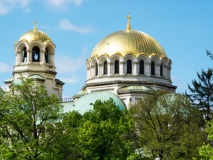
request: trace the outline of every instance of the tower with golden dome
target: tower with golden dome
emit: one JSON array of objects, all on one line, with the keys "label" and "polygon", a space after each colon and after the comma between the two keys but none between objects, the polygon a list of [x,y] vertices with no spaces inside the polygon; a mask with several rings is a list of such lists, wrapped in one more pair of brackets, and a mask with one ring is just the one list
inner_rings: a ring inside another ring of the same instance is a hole
[{"label": "tower with golden dome", "polygon": [[16,62],[14,66],[13,73],[13,78],[9,79],[5,81],[6,86],[6,90],[9,91],[11,86],[13,83],[17,83],[21,77],[26,78],[30,78],[34,80],[37,84],[41,84],[45,86],[49,94],[54,94],[58,96],[60,98],[62,98],[62,91],[63,85],[64,83],[58,79],[56,79],[56,73],[57,75],[56,68],[54,62],[54,57],[56,45],[54,44],[48,35],[43,32],[38,30],[36,24],[36,22],[34,22],[34,29],[29,31],[22,35],[19,39],[15,44],[14,48],[15,50]]},{"label": "tower with golden dome", "polygon": [[109,91],[117,95],[123,100],[127,107],[136,102],[140,99],[144,97],[144,95],[149,94],[153,90],[159,90],[163,89],[174,93],[177,87],[172,85],[171,76],[170,74],[172,61],[168,57],[161,45],[153,38],[149,35],[143,32],[136,30],[132,30],[130,22],[131,18],[129,14],[127,17],[128,21],[127,25],[126,30],[121,30],[113,33],[107,36],[100,41],[93,50],[90,57],[86,61],[87,76],[85,84],[80,92],[74,96],[74,100],[76,100],[83,95],[88,94],[92,92]]}]

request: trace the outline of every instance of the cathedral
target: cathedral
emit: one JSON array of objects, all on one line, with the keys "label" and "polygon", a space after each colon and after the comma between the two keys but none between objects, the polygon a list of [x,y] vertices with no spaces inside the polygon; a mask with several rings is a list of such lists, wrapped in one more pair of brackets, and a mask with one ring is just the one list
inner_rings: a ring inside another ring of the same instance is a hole
[{"label": "cathedral", "polygon": [[[75,110],[81,113],[92,109],[93,105],[96,100],[100,100],[104,101],[112,98],[113,100],[120,109],[127,109],[153,90],[165,90],[171,92],[175,92],[176,86],[172,85],[171,76],[171,66],[172,62],[169,58],[160,44],[151,36],[139,30],[132,30],[130,22],[131,18],[129,14],[127,17],[128,22],[125,30],[122,30],[114,32],[102,39],[94,48],[90,56],[85,63],[87,74],[85,84],[80,91],[73,96],[71,101],[63,101],[64,111],[67,112]],[[10,91],[11,84],[19,83],[21,76],[25,78],[31,78],[39,85],[44,85],[46,88],[49,94],[55,94],[62,100],[62,92],[64,83],[60,80],[56,78],[56,67],[54,63],[54,57],[56,45],[52,41],[48,35],[43,32],[38,30],[35,22],[34,29],[22,35],[15,44],[16,63],[13,70],[13,77],[5,81],[7,91]]]}]

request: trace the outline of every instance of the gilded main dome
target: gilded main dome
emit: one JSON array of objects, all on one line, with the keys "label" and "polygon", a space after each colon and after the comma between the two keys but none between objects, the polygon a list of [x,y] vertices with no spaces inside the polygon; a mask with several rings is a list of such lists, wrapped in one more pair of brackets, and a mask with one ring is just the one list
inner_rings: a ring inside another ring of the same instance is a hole
[{"label": "gilded main dome", "polygon": [[28,42],[29,43],[36,40],[37,41],[43,42],[47,41],[51,41],[50,37],[45,33],[41,31],[37,30],[36,26],[34,26],[34,29],[29,31],[21,36],[19,40],[20,41],[24,40]]},{"label": "gilded main dome", "polygon": [[94,57],[98,58],[104,55],[110,57],[116,54],[117,54],[123,57],[128,54],[132,54],[136,57],[140,55],[140,54],[151,55],[155,55],[159,57],[164,57],[168,58],[164,50],[158,42],[153,38],[149,35],[143,32],[135,30],[122,30],[113,33],[109,35],[99,42],[94,49],[90,57],[90,59]]}]

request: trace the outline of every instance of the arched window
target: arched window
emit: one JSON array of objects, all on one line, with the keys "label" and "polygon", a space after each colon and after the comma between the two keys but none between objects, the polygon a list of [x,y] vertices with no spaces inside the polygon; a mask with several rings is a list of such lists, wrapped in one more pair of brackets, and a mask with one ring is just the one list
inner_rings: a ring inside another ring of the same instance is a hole
[{"label": "arched window", "polygon": [[151,75],[155,75],[155,62],[153,61],[151,61]]},{"label": "arched window", "polygon": [[48,48],[46,48],[45,57],[45,62],[48,63],[49,63],[49,52]]},{"label": "arched window", "polygon": [[98,63],[96,61],[95,70],[95,75],[98,76]]},{"label": "arched window", "polygon": [[114,72],[115,74],[119,74],[119,60],[116,60],[114,64]]},{"label": "arched window", "polygon": [[144,74],[144,61],[142,60],[140,60],[139,67],[139,74]]},{"label": "arched window", "polygon": [[131,60],[127,60],[127,74],[132,74],[132,61]]},{"label": "arched window", "polygon": [[160,69],[160,74],[162,78],[163,76],[163,64],[161,62]]},{"label": "arched window", "polygon": [[26,62],[27,60],[27,50],[25,46],[22,52],[22,62]]},{"label": "arched window", "polygon": [[32,53],[32,61],[35,62],[39,62],[40,60],[40,51],[39,47],[35,46],[34,48],[33,46]]},{"label": "arched window", "polygon": [[107,61],[104,61],[103,72],[104,75],[107,75],[107,71],[108,73],[107,68]]}]

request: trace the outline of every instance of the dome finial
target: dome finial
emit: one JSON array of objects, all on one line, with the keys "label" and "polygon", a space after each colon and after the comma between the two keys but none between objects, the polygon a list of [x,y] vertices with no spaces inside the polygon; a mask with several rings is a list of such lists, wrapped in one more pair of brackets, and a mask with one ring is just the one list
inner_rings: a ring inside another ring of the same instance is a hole
[{"label": "dome finial", "polygon": [[131,26],[130,21],[132,18],[130,17],[130,13],[127,14],[129,15],[125,17],[128,19],[127,27],[127,31],[131,30]]},{"label": "dome finial", "polygon": [[34,30],[38,30],[37,29],[36,23],[37,25],[36,18],[34,21]]}]

